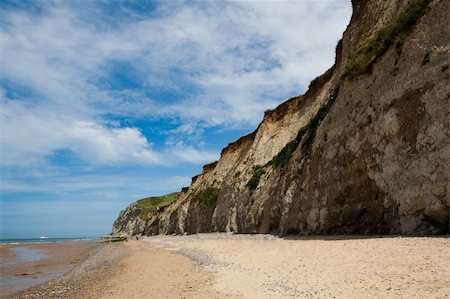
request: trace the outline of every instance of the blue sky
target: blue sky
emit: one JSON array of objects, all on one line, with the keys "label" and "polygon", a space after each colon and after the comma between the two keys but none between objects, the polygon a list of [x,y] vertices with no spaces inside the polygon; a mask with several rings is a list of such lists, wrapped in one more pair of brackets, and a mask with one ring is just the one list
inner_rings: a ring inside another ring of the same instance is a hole
[{"label": "blue sky", "polygon": [[201,171],[201,166],[218,158],[221,150],[228,143],[253,130],[261,120],[265,110],[273,108],[288,98],[303,93],[310,82],[333,64],[335,46],[349,22],[351,11],[350,1],[89,1],[4,1],[0,1],[0,135],[1,139],[0,238],[97,236],[108,233],[119,211],[136,199],[173,192],[189,184],[191,177]]}]

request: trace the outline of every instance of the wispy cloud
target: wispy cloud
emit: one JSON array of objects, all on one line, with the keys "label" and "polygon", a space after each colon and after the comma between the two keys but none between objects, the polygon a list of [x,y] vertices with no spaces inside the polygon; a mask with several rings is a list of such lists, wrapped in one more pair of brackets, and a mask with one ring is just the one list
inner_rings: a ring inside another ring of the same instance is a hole
[{"label": "wispy cloud", "polygon": [[[38,154],[47,155],[54,149],[68,147],[84,159],[101,162],[117,161],[162,163],[161,158],[139,132],[139,128],[107,128],[109,116],[157,119],[177,119],[181,126],[194,122],[200,127],[223,125],[230,126],[255,125],[260,118],[262,111],[277,104],[285,97],[300,93],[309,80],[331,65],[334,56],[333,49],[348,19],[349,7],[348,2],[322,1],[296,1],[290,2],[207,2],[186,4],[182,2],[157,3],[148,13],[130,5],[113,4],[110,8],[105,3],[55,2],[28,3],[40,9],[3,9],[0,37],[1,53],[1,80],[4,87],[2,128],[6,132],[15,132],[7,137],[5,148],[20,148],[16,155],[26,154],[25,148],[33,149],[30,158]],[[28,95],[18,98],[13,95],[16,85]],[[24,115],[28,117],[17,124],[17,119]],[[109,17],[108,12],[114,13],[114,23]],[[23,139],[29,140],[35,145],[30,147]],[[192,152],[196,145],[190,145],[187,152]],[[11,122],[10,117],[14,112],[16,121]],[[20,160],[8,156],[10,162]],[[100,155],[100,145],[106,152]],[[175,154],[179,157],[192,156]]]},{"label": "wispy cloud", "polygon": [[[0,202],[13,210],[21,204],[11,205],[12,200],[48,197],[53,196],[64,201],[82,200],[86,207],[90,206],[90,219],[98,219],[98,209],[94,202],[98,198],[117,200],[116,211],[125,202],[136,197],[175,190],[189,182],[189,177],[201,169],[201,165],[219,158],[220,147],[232,141],[221,136],[238,136],[236,132],[251,131],[261,119],[264,110],[274,107],[287,98],[303,92],[310,81],[333,64],[335,46],[350,18],[350,1],[179,1],[15,1],[5,0],[0,2],[0,191],[2,195]],[[54,215],[57,223],[64,204],[60,204]],[[46,211],[35,204],[26,203],[33,210]],[[11,227],[15,220],[0,225]],[[45,202],[51,207],[53,199]],[[103,228],[111,224],[102,222]],[[109,205],[102,203],[103,210]]]},{"label": "wispy cloud", "polygon": [[153,175],[147,176],[143,175],[142,172],[136,174],[129,171],[124,171],[120,173],[116,173],[111,169],[103,169],[102,173],[91,172],[89,173],[67,173],[60,172],[48,173],[44,176],[24,175],[29,180],[24,180],[17,175],[11,177],[2,181],[0,191],[5,194],[17,192],[27,193],[55,194],[62,196],[70,194],[80,194],[80,189],[85,199],[87,194],[91,197],[100,195],[106,192],[113,193],[116,198],[120,196],[121,200],[128,201],[146,196],[152,193],[162,194],[167,190],[173,189],[173,186],[187,186],[192,178],[189,176],[176,175],[163,177]]}]

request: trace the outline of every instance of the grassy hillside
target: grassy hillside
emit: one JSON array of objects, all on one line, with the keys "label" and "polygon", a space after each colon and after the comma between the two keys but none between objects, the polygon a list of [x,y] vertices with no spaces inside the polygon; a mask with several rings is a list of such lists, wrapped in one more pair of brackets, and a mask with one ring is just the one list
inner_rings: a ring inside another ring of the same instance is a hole
[{"label": "grassy hillside", "polygon": [[178,198],[179,192],[176,192],[161,196],[150,197],[138,200],[137,203],[137,207],[141,209],[139,216],[141,219],[146,220],[150,218],[152,214],[154,214],[158,209],[169,205],[173,202]]}]

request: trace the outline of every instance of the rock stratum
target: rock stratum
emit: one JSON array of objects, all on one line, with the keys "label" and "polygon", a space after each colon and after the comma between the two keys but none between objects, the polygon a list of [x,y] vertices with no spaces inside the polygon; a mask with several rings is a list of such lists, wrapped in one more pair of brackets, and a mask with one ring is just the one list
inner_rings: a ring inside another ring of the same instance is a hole
[{"label": "rock stratum", "polygon": [[113,234],[144,235],[214,232],[293,234],[449,234],[449,207],[448,180],[450,160],[449,115],[449,2],[445,0],[386,1],[382,0],[352,0],[353,13],[350,23],[337,46],[335,64],[326,73],[312,81],[306,94],[288,100],[273,110],[266,112],[262,121],[254,132],[231,143],[223,149],[219,160],[203,167],[203,172],[192,178],[192,186],[180,193],[177,200],[148,219],[140,219],[134,204],[121,213],[113,228]]}]

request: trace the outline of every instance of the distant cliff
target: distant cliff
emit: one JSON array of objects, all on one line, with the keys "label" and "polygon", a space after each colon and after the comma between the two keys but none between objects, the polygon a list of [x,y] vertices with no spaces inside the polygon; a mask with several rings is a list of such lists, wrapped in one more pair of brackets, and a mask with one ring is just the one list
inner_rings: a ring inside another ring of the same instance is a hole
[{"label": "distant cliff", "polygon": [[449,232],[449,202],[448,185],[450,144],[449,132],[449,1],[443,0],[388,1],[380,0],[353,0],[353,14],[349,25],[337,47],[335,65],[324,74],[312,81],[306,94],[290,99],[275,109],[266,113],[263,120],[256,130],[223,148],[219,161],[205,166],[202,173],[192,179],[192,185],[163,211],[158,211],[149,219],[137,222],[125,212],[119,217],[127,217],[128,229],[114,228],[116,233],[126,232],[133,234],[173,234],[224,231],[244,233],[305,234],[444,234]]},{"label": "distant cliff", "polygon": [[112,235],[117,236],[128,236],[141,234],[145,228],[148,220],[150,220],[156,213],[161,212],[168,206],[174,202],[179,196],[179,192],[173,193],[161,196],[156,196],[144,198],[130,204],[127,208],[120,212],[120,213],[113,225]]}]

